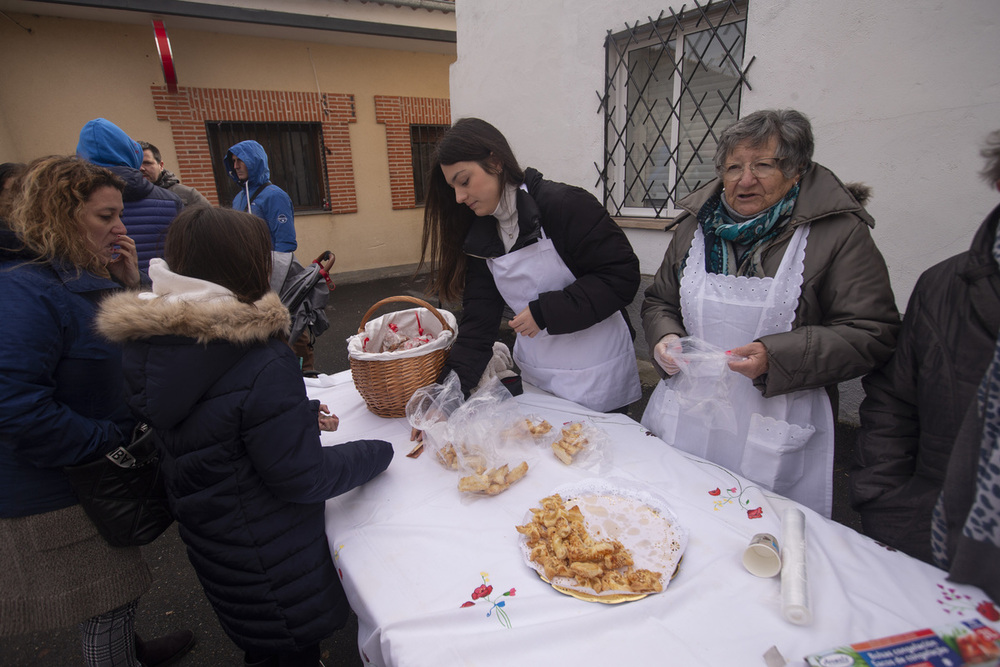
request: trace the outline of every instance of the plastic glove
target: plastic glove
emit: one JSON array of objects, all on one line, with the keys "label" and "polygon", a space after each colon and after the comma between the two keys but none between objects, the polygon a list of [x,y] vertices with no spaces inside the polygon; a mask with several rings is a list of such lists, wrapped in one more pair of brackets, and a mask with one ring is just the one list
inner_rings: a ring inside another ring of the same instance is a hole
[{"label": "plastic glove", "polygon": [[680,352],[679,336],[675,334],[667,334],[658,342],[654,348],[653,356],[658,365],[670,376],[676,374],[680,369],[675,360],[673,355]]}]

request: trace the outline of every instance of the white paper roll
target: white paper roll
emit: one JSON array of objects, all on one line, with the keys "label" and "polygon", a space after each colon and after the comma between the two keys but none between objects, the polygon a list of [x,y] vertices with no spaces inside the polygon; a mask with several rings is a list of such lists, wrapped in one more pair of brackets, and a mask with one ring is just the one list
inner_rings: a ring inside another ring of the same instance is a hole
[{"label": "white paper roll", "polygon": [[784,511],[782,519],[782,561],[781,578],[782,612],[788,622],[800,625],[810,624],[813,618],[809,606],[808,582],[806,568],[805,519],[804,515],[799,509],[791,508]]}]

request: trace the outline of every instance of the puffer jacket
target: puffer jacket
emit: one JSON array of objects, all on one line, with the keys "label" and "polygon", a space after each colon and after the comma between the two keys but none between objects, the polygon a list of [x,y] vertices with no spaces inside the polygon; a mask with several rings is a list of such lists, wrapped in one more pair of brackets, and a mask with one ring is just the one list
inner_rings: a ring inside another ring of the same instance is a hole
[{"label": "puffer jacket", "polygon": [[[829,169],[814,163],[801,179],[800,192],[785,230],[766,246],[761,259],[765,275],[774,277],[796,227],[809,224],[810,230],[804,258],[803,281],[791,331],[760,337],[768,353],[768,371],[753,382],[766,398],[821,386],[828,390],[835,416],[838,408],[837,384],[863,375],[883,364],[891,355],[900,323],[886,265],[869,232],[875,223],[856,196]],[[652,285],[647,289],[641,311],[645,335],[652,353],[657,342],[667,334],[687,335],[682,319],[679,294],[680,274],[697,226],[697,214],[708,199],[722,189],[718,178],[679,202],[685,213],[678,217],[675,233]]]},{"label": "puffer jacket", "polygon": [[123,289],[114,281],[58,263],[38,263],[33,253],[24,249],[14,233],[0,227],[0,385],[0,517],[24,517],[66,508],[78,502],[61,467],[82,463],[114,449],[131,433],[134,422],[127,406],[122,385],[121,349],[97,336],[92,328],[99,300],[106,294]]},{"label": "puffer jacket", "polygon": [[[267,222],[272,238],[273,250],[277,252],[294,252],[297,247],[292,201],[286,192],[276,185],[270,183],[270,173],[267,156],[262,145],[251,139],[234,144],[229,150],[224,160],[228,175],[241,186],[242,190],[233,198],[232,209],[247,211],[263,219]],[[246,181],[240,181],[233,164],[234,155],[246,164],[248,176]]]},{"label": "puffer jacket", "polygon": [[141,146],[113,123],[102,118],[89,121],[81,131],[76,151],[78,156],[100,166],[106,167],[125,181],[126,185],[123,195],[124,210],[121,217],[128,234],[135,242],[141,271],[147,271],[150,258],[162,256],[167,227],[184,207],[180,197],[166,189],[155,185],[145,179],[139,169],[141,165],[143,152]]},{"label": "puffer jacket", "polygon": [[[576,280],[564,289],[543,293],[528,303],[536,325],[554,335],[584,330],[620,311],[631,329],[627,309],[640,285],[639,263],[626,236],[595,197],[581,188],[546,180],[536,169],[526,168],[524,184],[528,190],[517,189],[518,235],[510,253],[538,241],[543,230]],[[467,257],[462,319],[442,377],[455,369],[466,396],[476,386],[492,356],[505,305],[485,259],[505,255],[503,244],[496,230],[497,220],[491,215],[474,219],[463,245]]]},{"label": "puffer jacket", "polygon": [[[860,408],[861,423],[850,480],[850,502],[860,512],[865,534],[931,563],[930,527],[932,510],[940,494],[957,435],[994,351],[1000,325],[1000,269],[991,254],[1000,216],[1000,207],[994,209],[978,229],[969,250],[933,266],[921,275],[910,298],[896,350],[889,363],[863,380],[866,397]],[[978,447],[971,449],[971,467],[974,472]],[[961,512],[948,512],[949,517],[957,517]]]},{"label": "puffer jacket", "polygon": [[331,447],[321,447],[315,406],[310,405],[295,357],[289,347],[275,336],[287,331],[290,316],[272,291],[255,304],[242,304],[230,297],[208,301],[144,299],[135,294],[119,295],[103,303],[98,321],[101,334],[124,345],[124,365],[131,407],[159,432],[163,445],[162,465],[169,499],[190,559],[225,632],[243,650],[276,653],[300,650],[320,641],[345,623],[350,610],[333,563],[325,533],[325,500],[366,482],[386,468],[392,457],[391,444],[380,441],[359,441]]}]

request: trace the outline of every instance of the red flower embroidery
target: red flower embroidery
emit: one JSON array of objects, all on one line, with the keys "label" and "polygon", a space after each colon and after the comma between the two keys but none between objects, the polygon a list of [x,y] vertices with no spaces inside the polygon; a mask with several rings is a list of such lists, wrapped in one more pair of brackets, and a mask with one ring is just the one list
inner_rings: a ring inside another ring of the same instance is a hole
[{"label": "red flower embroidery", "polygon": [[755,519],[762,518],[762,507],[760,507],[751,510],[747,510],[747,515],[749,519]]},{"label": "red flower embroidery", "polygon": [[341,579],[343,579],[343,576],[342,569],[338,568],[338,573]]},{"label": "red flower embroidery", "polygon": [[727,490],[731,493],[736,493],[738,488],[734,487]]},{"label": "red flower embroidery", "polygon": [[716,488],[708,493],[713,496],[718,496],[722,493],[720,488]]},{"label": "red flower embroidery", "polygon": [[993,602],[984,599],[976,608],[979,613],[988,620],[995,622],[1000,620],[1000,613]]},{"label": "red flower embroidery", "polygon": [[461,604],[461,608],[465,608],[470,607],[475,605],[475,602],[470,601],[466,601],[462,606]]},{"label": "red flower embroidery", "polygon": [[492,593],[493,587],[485,584],[476,588],[472,594],[473,601],[480,598],[485,598]]},{"label": "red flower embroidery", "polygon": [[516,588],[511,588],[510,590],[505,593],[504,594],[504,595],[511,596],[515,596],[516,592]]}]

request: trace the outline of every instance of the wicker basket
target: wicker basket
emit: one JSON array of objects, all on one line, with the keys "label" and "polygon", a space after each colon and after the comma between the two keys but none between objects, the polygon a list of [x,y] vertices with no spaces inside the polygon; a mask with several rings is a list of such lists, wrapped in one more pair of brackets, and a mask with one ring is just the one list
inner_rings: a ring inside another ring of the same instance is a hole
[{"label": "wicker basket", "polygon": [[[351,357],[349,361],[354,383],[370,411],[378,416],[392,418],[404,417],[406,404],[416,390],[435,382],[443,368],[450,348],[435,350],[420,356],[388,360],[362,360]],[[364,314],[357,333],[362,333],[372,314],[383,305],[396,302],[408,302],[424,308],[437,317],[446,331],[454,331],[438,310],[428,303],[418,298],[406,296],[397,296],[384,299],[376,303]]]}]

